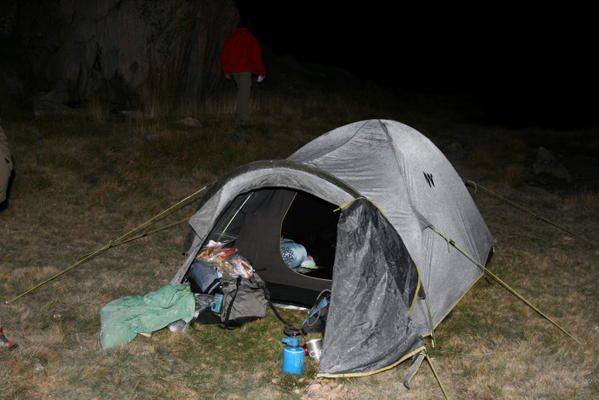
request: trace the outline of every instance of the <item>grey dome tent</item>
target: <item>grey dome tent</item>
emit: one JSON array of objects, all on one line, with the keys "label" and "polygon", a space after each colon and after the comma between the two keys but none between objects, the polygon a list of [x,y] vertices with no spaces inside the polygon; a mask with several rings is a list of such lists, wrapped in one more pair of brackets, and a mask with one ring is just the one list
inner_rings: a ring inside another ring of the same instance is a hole
[{"label": "grey dome tent", "polygon": [[[254,162],[232,171],[210,186],[202,198],[198,211],[189,220],[194,235],[187,252],[188,257],[171,282],[184,282],[188,269],[200,248],[209,240],[232,236],[236,239],[236,247],[253,262],[259,274],[266,283],[273,299],[310,304],[323,289],[331,289],[331,300],[319,372],[320,377],[345,377],[369,375],[392,367],[424,350],[423,337],[429,335],[484,272],[476,263],[485,265],[493,250],[493,238],[459,175],[439,149],[419,132],[401,123],[388,120],[367,120],[340,127],[315,139],[284,160]],[[290,231],[334,254],[329,257],[330,276],[313,276],[292,271],[282,261],[279,248],[280,238]],[[476,262],[471,261],[447,242],[443,235],[458,243]],[[329,235],[318,237],[318,233],[328,231]]]}]

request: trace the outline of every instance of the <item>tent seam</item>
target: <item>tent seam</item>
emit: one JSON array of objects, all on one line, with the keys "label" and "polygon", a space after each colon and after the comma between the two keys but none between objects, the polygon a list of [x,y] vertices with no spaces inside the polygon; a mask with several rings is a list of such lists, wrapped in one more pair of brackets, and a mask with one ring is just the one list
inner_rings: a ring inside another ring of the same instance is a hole
[{"label": "tent seam", "polygon": [[[336,147],[330,151],[322,154],[318,155],[318,159],[325,157],[331,154],[340,148],[346,145],[351,142],[367,123],[371,122],[373,120],[365,120],[362,125],[359,126],[351,135],[347,140],[343,142],[343,144]],[[314,158],[310,158],[310,161],[305,161],[303,162],[308,163],[314,160]],[[335,129],[330,131],[326,134],[334,132],[337,129]],[[293,153],[289,158],[294,157],[292,156],[296,153]],[[316,167],[314,165],[310,164],[314,167]],[[298,151],[302,149],[300,147],[300,149]]]}]

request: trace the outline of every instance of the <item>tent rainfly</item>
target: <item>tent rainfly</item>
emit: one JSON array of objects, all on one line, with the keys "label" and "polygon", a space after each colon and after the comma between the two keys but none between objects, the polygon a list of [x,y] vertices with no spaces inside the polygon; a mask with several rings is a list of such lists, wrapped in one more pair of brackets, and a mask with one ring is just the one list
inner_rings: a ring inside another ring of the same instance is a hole
[{"label": "tent rainfly", "polygon": [[[308,304],[324,289],[331,289],[332,294],[319,371],[320,377],[348,377],[363,376],[386,370],[424,351],[423,337],[428,336],[483,274],[483,270],[448,243],[439,232],[457,243],[481,265],[485,265],[493,251],[493,238],[462,180],[448,160],[432,142],[412,128],[392,120],[367,120],[340,127],[315,139],[284,160],[254,162],[234,170],[208,188],[197,211],[189,221],[194,235],[187,252],[188,257],[171,282],[185,282],[188,269],[200,248],[211,238],[234,237],[239,251],[253,261],[258,272],[267,284],[273,299]],[[306,236],[321,228],[313,222],[330,220],[334,218],[332,272],[328,278],[300,274],[289,269],[280,257],[280,239],[287,231]]]}]

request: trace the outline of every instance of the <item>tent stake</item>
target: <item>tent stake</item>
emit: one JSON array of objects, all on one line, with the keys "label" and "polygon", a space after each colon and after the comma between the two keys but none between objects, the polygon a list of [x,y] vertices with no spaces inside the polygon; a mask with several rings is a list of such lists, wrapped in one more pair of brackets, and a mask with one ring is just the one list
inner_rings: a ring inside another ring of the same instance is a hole
[{"label": "tent stake", "polygon": [[433,365],[432,361],[429,356],[427,352],[423,352],[426,360],[429,365],[438,384],[442,392],[445,399],[445,400],[449,400],[449,398],[445,389]]},{"label": "tent stake", "polygon": [[535,213],[531,210],[501,195],[492,191],[489,189],[475,182],[470,180],[466,180],[464,185],[474,188],[475,193],[480,189],[491,196],[503,201],[514,207],[562,231],[574,237],[576,236],[569,230],[546,218]]},{"label": "tent stake", "polygon": [[131,236],[139,232],[152,224],[160,218],[171,213],[181,206],[193,199],[208,187],[204,186],[193,193],[180,200],[157,214],[140,225],[117,238],[109,241],[103,246],[79,259],[65,269],[59,272],[9,300],[5,300],[5,304],[11,304],[19,299],[77,267],[100,254],[112,248],[126,243],[172,227],[185,221],[179,221],[175,223],[132,237]]},{"label": "tent stake", "polygon": [[520,300],[568,336],[580,345],[583,345],[582,341],[569,332],[558,323],[535,306],[523,296],[492,272],[457,245],[457,244],[435,228],[431,226],[430,228],[436,233],[473,263],[483,270],[487,274],[491,277],[503,287]]}]

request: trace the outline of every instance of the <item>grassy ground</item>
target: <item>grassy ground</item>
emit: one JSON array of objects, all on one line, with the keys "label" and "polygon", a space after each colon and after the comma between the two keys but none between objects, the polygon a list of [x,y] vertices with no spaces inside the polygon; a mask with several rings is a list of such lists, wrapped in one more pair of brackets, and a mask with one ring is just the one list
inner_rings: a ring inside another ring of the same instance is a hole
[{"label": "grassy ground", "polygon": [[[474,197],[498,243],[491,269],[584,340],[584,346],[578,346],[496,284],[481,280],[464,298],[436,332],[437,346],[430,354],[451,397],[474,399],[593,399],[599,397],[597,308],[599,195],[595,192],[563,191],[528,184],[536,137],[551,135],[537,130],[514,131],[459,122],[433,110],[444,110],[443,104],[427,104],[431,112],[422,112],[425,107],[383,101],[384,97],[356,89],[348,101],[332,92],[309,102],[269,97],[268,89],[259,89],[253,124],[240,129],[222,105],[213,104],[214,111],[195,115],[202,121],[202,128],[178,127],[175,116],[119,122],[96,110],[87,116],[31,121],[21,118],[2,121],[11,139],[17,171],[9,208],[0,214],[0,299],[10,298],[129,229],[233,167],[253,160],[283,158],[312,138],[335,127],[364,118],[391,118],[413,125],[442,147],[458,142],[464,147],[461,155],[448,153],[459,172],[519,201],[577,231],[574,239],[479,193]],[[11,353],[0,350],[0,399],[56,399],[339,398],[371,399],[392,398],[425,399],[442,397],[429,368],[424,364],[408,392],[401,384],[407,364],[368,378],[317,383],[313,366],[301,380],[279,374],[281,327],[273,315],[226,333],[215,326],[198,326],[186,335],[162,331],[113,351],[103,352],[99,345],[99,309],[116,297],[145,294],[166,284],[182,262],[181,249],[186,228],[180,227],[112,250],[10,305],[0,305],[0,316],[7,335],[21,346]],[[168,220],[172,221],[191,215],[192,208],[185,208]],[[304,314],[287,310],[285,317],[299,321]]]}]

